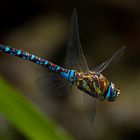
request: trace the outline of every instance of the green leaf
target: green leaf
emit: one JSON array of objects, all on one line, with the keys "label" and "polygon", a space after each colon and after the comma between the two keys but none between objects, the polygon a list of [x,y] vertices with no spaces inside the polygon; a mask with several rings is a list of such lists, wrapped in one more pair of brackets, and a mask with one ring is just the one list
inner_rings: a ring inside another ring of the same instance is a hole
[{"label": "green leaf", "polygon": [[13,88],[2,79],[0,79],[0,111],[14,127],[18,129],[21,133],[27,137],[27,139],[36,140],[68,140],[71,138],[60,128],[56,127],[56,125],[51,121],[34,105],[25,97],[18,91]]}]

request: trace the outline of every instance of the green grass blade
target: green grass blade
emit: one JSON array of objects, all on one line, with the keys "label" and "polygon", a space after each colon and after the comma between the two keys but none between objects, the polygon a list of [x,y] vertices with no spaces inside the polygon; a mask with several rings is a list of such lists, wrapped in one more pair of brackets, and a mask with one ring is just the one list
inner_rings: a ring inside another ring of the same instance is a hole
[{"label": "green grass blade", "polygon": [[52,121],[51,121],[40,111],[27,99],[18,91],[13,88],[4,81],[5,80],[0,79],[0,112],[4,114],[4,115],[11,124],[16,128],[24,135],[29,139],[34,140],[66,140],[70,139],[60,128],[56,127]]}]

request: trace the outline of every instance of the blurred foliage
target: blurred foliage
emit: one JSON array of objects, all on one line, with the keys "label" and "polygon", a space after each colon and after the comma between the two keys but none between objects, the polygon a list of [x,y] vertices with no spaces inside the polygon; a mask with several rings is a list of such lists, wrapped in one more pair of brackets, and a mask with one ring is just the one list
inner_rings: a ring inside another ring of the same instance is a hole
[{"label": "blurred foliage", "polygon": [[40,111],[28,100],[18,91],[13,88],[2,79],[0,79],[0,111],[15,128],[19,131],[25,136],[29,139],[36,140],[65,140],[69,139],[67,135],[65,135],[61,128],[57,128],[48,118],[44,116],[44,114]]}]

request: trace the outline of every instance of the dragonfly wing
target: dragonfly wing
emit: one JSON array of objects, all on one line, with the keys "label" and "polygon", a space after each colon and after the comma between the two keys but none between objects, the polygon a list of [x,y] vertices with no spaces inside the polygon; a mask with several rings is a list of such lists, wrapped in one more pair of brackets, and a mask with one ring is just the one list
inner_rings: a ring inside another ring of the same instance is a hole
[{"label": "dragonfly wing", "polygon": [[89,118],[92,123],[96,122],[95,121],[95,115],[97,111],[98,101],[99,100],[95,99],[94,103],[92,99],[91,106],[91,111],[90,109],[89,114],[90,118]]},{"label": "dragonfly wing", "polygon": [[74,9],[72,14],[71,21],[70,36],[68,41],[67,52],[66,50],[65,65],[66,67],[71,69],[75,69],[77,70],[86,72],[89,71],[86,61],[86,60],[83,53],[81,46],[79,35],[78,24],[78,19],[76,9]]},{"label": "dragonfly wing", "polygon": [[104,68],[107,64],[109,62],[107,61],[103,62],[102,64],[98,65],[94,68],[93,67],[93,71],[97,72],[95,73],[100,73]]},{"label": "dragonfly wing", "polygon": [[94,98],[88,95],[84,94],[83,95],[83,102],[85,109],[86,116],[88,119],[89,123],[92,123],[92,126],[95,121],[96,111],[97,113],[98,99],[96,98]]},{"label": "dragonfly wing", "polygon": [[[83,71],[87,72],[88,71],[88,67],[84,56],[83,53],[80,42],[78,30],[77,18],[77,14],[76,9],[74,9],[72,14],[71,21],[70,36],[68,42],[66,54],[65,61],[65,67],[71,69],[75,69],[81,71]],[[63,89],[67,89],[67,87],[71,87],[71,85],[65,80],[58,76],[54,75],[52,76],[46,76],[39,79],[38,79],[36,83],[41,87],[42,91],[49,96],[56,97],[62,96],[66,94],[65,93]],[[52,95],[49,95],[48,89],[50,89],[50,91],[55,91],[50,94]]]},{"label": "dragonfly wing", "polygon": [[68,94],[68,91],[70,91],[70,87],[71,88],[68,81],[58,75],[50,73],[49,77],[48,75],[40,77],[41,78],[37,79],[36,83],[39,88],[40,89],[41,89],[43,93],[45,93],[46,96],[50,98],[54,98],[64,96]]},{"label": "dragonfly wing", "polygon": [[[78,23],[78,18],[77,13],[75,8],[73,11],[73,13],[71,19],[71,24],[70,35],[68,43],[66,55],[65,62],[65,66],[68,68],[72,69],[76,69],[76,70],[84,72],[88,72],[89,70],[84,54],[82,50],[82,49],[79,36]],[[88,114],[88,119],[90,116],[90,120],[94,120],[96,112],[97,103],[97,99],[94,98],[84,93],[83,94],[83,102],[86,109],[85,109],[87,116]]]},{"label": "dragonfly wing", "polygon": [[117,62],[122,56],[124,54],[125,46],[124,46],[121,48],[115,53],[114,54],[109,60],[104,62],[100,65],[99,65],[95,68],[92,70],[98,73],[100,73],[105,70],[108,66],[113,64]]},{"label": "dragonfly wing", "polygon": [[[75,69],[81,71],[87,72],[88,71],[88,67],[82,50],[80,41],[79,36],[78,26],[77,15],[76,9],[74,9],[72,14],[71,21],[70,36],[68,42],[68,43],[65,60],[65,67],[71,69]],[[62,96],[66,94],[64,91],[64,89],[67,89],[72,86],[67,82],[67,81],[60,77],[55,75],[51,76],[46,76],[39,79],[38,79],[36,83],[41,87],[42,91],[49,96],[56,97]],[[50,96],[49,94],[48,89],[50,89],[49,91],[55,91],[50,93],[52,94]]]}]

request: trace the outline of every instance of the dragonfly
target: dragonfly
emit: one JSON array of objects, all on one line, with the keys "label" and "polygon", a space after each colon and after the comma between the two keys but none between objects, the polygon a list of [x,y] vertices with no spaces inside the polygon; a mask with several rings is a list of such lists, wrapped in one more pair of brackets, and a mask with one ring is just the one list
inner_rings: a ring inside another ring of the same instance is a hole
[{"label": "dragonfly", "polygon": [[46,59],[44,59],[33,54],[31,54],[25,51],[1,44],[0,47],[0,51],[9,54],[13,56],[16,56],[25,60],[28,60],[37,64],[45,67],[51,71],[52,72],[67,80],[71,85],[75,86],[80,90],[85,93],[93,97],[102,101],[105,100],[109,101],[113,101],[117,99],[117,98],[120,94],[120,91],[113,82],[109,81],[102,73],[108,66],[117,61],[118,61],[123,54],[125,47],[120,48],[117,52],[114,53],[112,57],[101,64],[97,66],[91,70],[89,70],[85,57],[83,53],[80,41],[79,34],[78,25],[78,21],[76,9],[74,9],[72,15],[71,20],[71,24],[70,35],[67,48],[65,63],[65,67],[60,67],[62,66],[57,65]]}]

